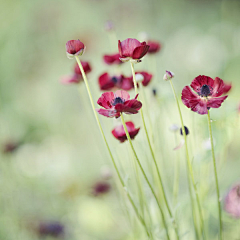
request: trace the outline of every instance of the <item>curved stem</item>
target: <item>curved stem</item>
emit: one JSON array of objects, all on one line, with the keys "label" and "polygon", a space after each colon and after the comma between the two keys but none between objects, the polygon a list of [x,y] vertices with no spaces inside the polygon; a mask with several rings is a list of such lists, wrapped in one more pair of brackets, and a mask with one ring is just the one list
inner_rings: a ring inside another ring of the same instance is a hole
[{"label": "curved stem", "polygon": [[126,191],[127,196],[138,218],[141,223],[145,229],[147,235],[148,235],[149,238],[151,235],[148,230],[145,222],[141,215],[140,215],[136,206],[132,198],[127,190],[127,188],[121,176],[115,161],[109,146],[104,133],[100,122],[97,114],[95,110],[95,108],[93,100],[89,86],[88,81],[81,63],[78,57],[76,56],[75,58],[81,71],[87,90],[90,101],[95,118],[100,131],[106,146],[113,164],[116,171],[119,179],[122,186]]},{"label": "curved stem", "polygon": [[213,159],[214,173],[216,187],[217,195],[218,208],[219,218],[219,224],[220,236],[220,240],[224,239],[223,238],[222,229],[222,215],[221,210],[220,197],[219,186],[217,172],[216,162],[215,158],[214,149],[212,133],[211,122],[210,117],[210,113],[208,109],[208,122],[209,132],[211,143],[212,159]]},{"label": "curved stem", "polygon": [[[178,240],[179,238],[178,231],[177,229],[176,222],[173,215],[171,210],[167,199],[165,190],[163,184],[162,179],[157,162],[155,156],[150,140],[146,125],[142,108],[141,107],[140,112],[141,116],[145,132],[147,139],[147,140],[149,147],[154,163],[157,173],[161,189],[161,190],[163,194],[164,201],[166,205],[168,212],[170,216],[174,221],[175,226],[174,227],[176,234]],[[135,91],[136,96],[138,93],[136,78],[135,74],[134,65],[131,61],[131,67],[133,78],[134,85]]]},{"label": "curved stem", "polygon": [[160,211],[164,226],[165,227],[168,240],[170,240],[169,234],[165,217],[162,209],[160,205],[154,190],[143,168],[141,164],[134,148],[128,131],[127,128],[127,127],[122,114],[121,113],[121,118],[122,124],[124,128],[128,141],[131,147],[132,151],[139,166],[146,181],[151,190],[152,193],[154,197],[155,198]]},{"label": "curved stem", "polygon": [[171,79],[169,81],[171,85],[172,89],[177,105],[179,113],[181,124],[183,134],[185,142],[186,157],[187,161],[188,170],[188,174],[190,174],[191,179],[193,187],[194,187],[194,191],[196,196],[199,213],[200,217],[201,227],[203,233],[203,237],[205,240],[206,236],[205,231],[203,218],[202,209],[200,202],[199,196],[198,194],[196,185],[193,173],[193,171],[191,163],[189,156],[187,140],[186,134],[183,122],[183,120],[179,104],[175,90],[172,82]]}]

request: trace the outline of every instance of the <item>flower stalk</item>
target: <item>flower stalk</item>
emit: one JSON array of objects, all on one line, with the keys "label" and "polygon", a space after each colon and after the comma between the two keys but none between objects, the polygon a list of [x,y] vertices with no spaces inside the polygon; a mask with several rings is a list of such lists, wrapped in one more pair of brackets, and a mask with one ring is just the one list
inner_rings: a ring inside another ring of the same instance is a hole
[{"label": "flower stalk", "polygon": [[208,109],[208,122],[209,132],[211,144],[212,160],[213,160],[214,172],[215,181],[217,194],[218,211],[219,217],[219,230],[220,240],[224,239],[223,238],[222,229],[222,215],[221,208],[220,197],[219,186],[217,173],[217,169],[215,156],[214,149],[213,140],[212,131],[210,115],[210,111]]},{"label": "flower stalk", "polygon": [[[88,81],[81,63],[77,55],[75,58],[81,71],[83,78],[88,94],[92,108],[96,121],[106,146],[113,164],[118,176],[119,180],[121,184],[124,189],[127,189],[127,188],[119,171],[116,163],[113,156],[107,141],[100,122],[97,114],[95,110],[95,108],[91,92],[89,86]],[[146,225],[145,221],[139,213],[137,208],[132,198],[127,190],[126,191],[126,193],[129,200],[140,222],[143,226],[145,230],[148,237],[152,236],[151,235]]]}]

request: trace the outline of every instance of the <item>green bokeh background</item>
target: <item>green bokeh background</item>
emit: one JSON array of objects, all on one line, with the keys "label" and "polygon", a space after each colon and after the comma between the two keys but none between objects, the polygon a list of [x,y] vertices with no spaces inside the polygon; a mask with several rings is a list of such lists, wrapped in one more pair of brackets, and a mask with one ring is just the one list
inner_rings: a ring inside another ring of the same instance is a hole
[{"label": "green bokeh background", "polygon": [[[0,204],[0,239],[6,240],[19,239],[29,240],[39,239],[33,230],[39,221],[58,220],[66,225],[66,239],[135,239],[134,231],[140,239],[144,239],[138,231],[139,227],[130,209],[132,225],[128,223],[125,210],[130,208],[119,192],[116,177],[109,181],[113,190],[105,196],[97,198],[90,195],[92,185],[101,178],[102,167],[107,166],[113,171],[109,157],[94,120],[84,85],[81,83],[78,93],[76,86],[65,86],[59,82],[63,75],[71,74],[75,62],[66,58],[65,43],[71,39],[80,39],[86,46],[86,51],[81,59],[90,62],[93,71],[88,75],[95,103],[99,97],[98,76],[105,71],[114,72],[112,68],[104,64],[102,58],[103,54],[117,52],[117,41],[112,50],[108,35],[104,28],[105,21],[110,20],[114,23],[117,39],[138,38],[142,36],[141,32],[146,32],[151,40],[159,40],[162,44],[162,49],[156,56],[150,57],[146,56],[142,63],[136,65],[136,70],[145,70],[155,72],[153,81],[147,90],[148,106],[153,120],[154,132],[158,133],[156,147],[161,156],[164,166],[163,172],[171,189],[175,153],[172,150],[175,145],[173,134],[167,129],[175,123],[180,125],[174,101],[169,84],[162,80],[165,69],[175,72],[174,83],[179,96],[183,87],[191,82],[194,77],[201,74],[220,78],[234,84],[229,97],[220,109],[212,111],[213,125],[217,156],[223,163],[219,174],[222,197],[232,184],[239,180],[239,118],[237,110],[240,99],[239,95],[240,85],[240,1],[224,0],[220,1],[182,0],[153,0],[149,1],[137,0],[92,0],[64,1],[11,0],[1,1],[0,20],[1,35],[0,40],[0,142],[2,150],[7,141],[21,143],[18,149],[11,154],[1,153],[0,185],[1,189]],[[186,123],[190,130],[190,142],[196,174],[200,180],[202,172],[211,171],[211,153],[202,147],[202,142],[208,138],[206,118],[192,112],[181,104]],[[101,118],[107,137],[114,154],[121,162],[124,170],[129,168],[127,144],[120,144],[111,136],[111,130],[119,121]],[[183,166],[181,173],[180,191],[182,195],[182,207],[187,209],[187,190]],[[135,144],[143,160],[149,153],[144,150],[144,135],[142,130]],[[226,216],[226,230],[235,236],[235,223]],[[213,177],[208,177],[202,185],[202,193],[206,183],[214,191]],[[159,107],[151,94],[154,87],[163,106]],[[123,64],[122,68],[125,75],[130,75],[130,64]],[[214,204],[215,196],[213,191],[208,204]],[[129,117],[140,125],[139,116]],[[209,215],[209,223],[215,217],[213,213]],[[200,169],[199,165],[202,161],[206,164]],[[183,156],[185,151],[179,150]]]}]

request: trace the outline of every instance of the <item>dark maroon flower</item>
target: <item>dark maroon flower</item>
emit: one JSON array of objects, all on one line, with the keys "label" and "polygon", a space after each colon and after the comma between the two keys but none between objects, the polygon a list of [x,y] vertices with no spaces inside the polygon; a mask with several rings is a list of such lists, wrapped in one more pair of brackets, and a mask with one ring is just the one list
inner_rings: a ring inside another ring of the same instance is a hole
[{"label": "dark maroon flower", "polygon": [[236,218],[240,218],[240,184],[238,184],[231,188],[227,195],[225,199],[224,207],[225,211],[231,215],[232,217]]},{"label": "dark maroon flower", "polygon": [[190,85],[195,92],[193,92],[189,86],[185,86],[182,91],[182,101],[184,105],[185,105],[193,111],[203,115],[208,113],[207,109],[214,108],[219,108],[224,100],[228,97],[226,96],[221,96],[224,92],[224,88],[225,86],[223,82],[219,77],[214,80],[208,76],[200,75],[194,79]]},{"label": "dark maroon flower", "polygon": [[110,90],[114,88],[117,88],[125,90],[129,90],[133,88],[134,87],[132,79],[132,78],[122,76],[124,75],[116,76],[110,76],[107,72],[100,75],[99,80],[99,85],[101,90]]},{"label": "dark maroon flower", "polygon": [[134,114],[138,113],[138,110],[142,107],[142,103],[141,102],[137,100],[138,95],[136,95],[135,99],[130,100],[130,96],[127,91],[119,90],[115,92],[115,95],[113,92],[109,92],[103,93],[97,102],[100,106],[104,107],[106,109],[96,109],[97,112],[102,115],[108,117],[113,117],[117,118],[121,116],[119,115],[122,113],[130,114]]},{"label": "dark maroon flower", "polygon": [[105,182],[97,182],[93,187],[93,194],[96,196],[104,194],[110,191],[111,187],[109,183]]},{"label": "dark maroon flower", "polygon": [[66,50],[68,58],[73,58],[75,56],[81,56],[84,52],[84,44],[79,40],[71,40],[66,43]]},{"label": "dark maroon flower", "polygon": [[141,43],[136,39],[129,38],[121,42],[119,39],[118,43],[118,47],[121,61],[125,62],[131,60],[129,59],[133,59],[137,61],[135,62],[141,62],[141,60],[140,59],[148,52],[149,46],[144,42]]},{"label": "dark maroon flower", "polygon": [[151,54],[159,52],[161,48],[161,44],[159,42],[155,41],[152,41],[150,40],[146,43],[150,46],[148,52],[150,54]]},{"label": "dark maroon flower", "polygon": [[59,237],[63,235],[64,235],[64,226],[59,222],[42,222],[44,223],[40,223],[39,227],[38,225],[38,230],[37,230],[40,236],[43,237],[51,236],[52,237]]},{"label": "dark maroon flower", "polygon": [[105,63],[109,65],[116,64],[122,64],[122,61],[119,59],[120,57],[119,53],[116,54],[106,55],[105,54],[103,58]]},{"label": "dark maroon flower", "polygon": [[[123,125],[118,125],[120,126],[115,127],[112,131],[113,136],[121,142],[123,142],[128,139],[127,138]],[[138,133],[140,129],[141,128],[135,128],[134,123],[130,121],[128,122],[126,122],[127,129],[129,133],[131,139],[134,139],[135,137]]]},{"label": "dark maroon flower", "polygon": [[[62,77],[61,82],[64,84],[78,83],[83,79],[82,76],[80,69],[77,63],[76,64],[74,68],[74,74],[70,76],[66,76]],[[90,72],[91,72],[91,67],[89,63],[87,62],[82,61],[82,63],[81,61],[85,74],[86,74]]]}]

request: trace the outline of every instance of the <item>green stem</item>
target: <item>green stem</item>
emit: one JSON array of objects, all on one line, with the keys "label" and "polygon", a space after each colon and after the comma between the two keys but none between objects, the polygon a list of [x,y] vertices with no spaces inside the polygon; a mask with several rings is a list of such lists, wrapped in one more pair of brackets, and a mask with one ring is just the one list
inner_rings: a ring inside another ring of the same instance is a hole
[{"label": "green stem", "polygon": [[171,79],[169,81],[171,85],[172,89],[177,105],[179,113],[181,124],[183,134],[185,142],[186,157],[187,161],[188,170],[188,174],[190,174],[191,179],[193,187],[194,187],[194,191],[196,196],[199,213],[200,217],[201,227],[203,234],[203,238],[205,239],[206,237],[204,225],[202,210],[198,193],[194,177],[193,172],[193,171],[191,163],[189,156],[187,140],[185,129],[181,112],[177,96]]},{"label": "green stem", "polygon": [[122,114],[121,113],[121,118],[122,124],[124,128],[127,138],[133,153],[143,175],[147,183],[150,188],[153,195],[156,200],[158,206],[160,211],[163,222],[166,232],[168,240],[170,240],[169,234],[165,217],[162,210],[161,205],[160,205],[154,190],[143,168],[141,164],[134,148],[128,131],[127,128],[127,127]]},{"label": "green stem", "polygon": [[[142,109],[140,109],[140,112],[144,128],[148,143],[152,157],[154,162],[158,177],[161,188],[163,195],[164,201],[166,205],[168,212],[171,218],[174,219],[174,223],[176,224],[176,223],[169,205],[166,195],[162,180],[162,179],[157,162],[156,161],[155,155],[152,147],[151,144],[149,136],[146,125]],[[131,64],[132,73],[133,77],[134,86],[135,90],[135,94],[138,94],[138,92],[136,78],[135,73],[134,66],[132,62],[130,62]],[[179,239],[178,232],[177,234],[177,229],[174,227],[178,239]]]},{"label": "green stem", "polygon": [[95,110],[95,108],[93,100],[89,86],[87,78],[81,63],[77,55],[75,58],[81,71],[87,90],[90,101],[95,118],[100,131],[102,136],[105,143],[110,156],[115,169],[117,173],[119,179],[122,186],[126,191],[127,196],[138,218],[141,223],[145,229],[147,235],[148,235],[149,238],[151,235],[148,230],[146,224],[144,220],[139,213],[137,208],[132,198],[129,193],[125,184],[121,176],[115,161],[109,146],[104,133],[100,122],[97,114]]},{"label": "green stem", "polygon": [[212,156],[214,169],[215,182],[216,186],[217,196],[218,207],[219,219],[219,224],[220,236],[220,240],[224,239],[223,238],[222,229],[222,217],[221,208],[220,197],[219,186],[217,173],[217,169],[215,157],[214,150],[213,142],[212,129],[211,125],[210,114],[209,109],[208,111],[208,122],[209,132],[211,143]]}]

